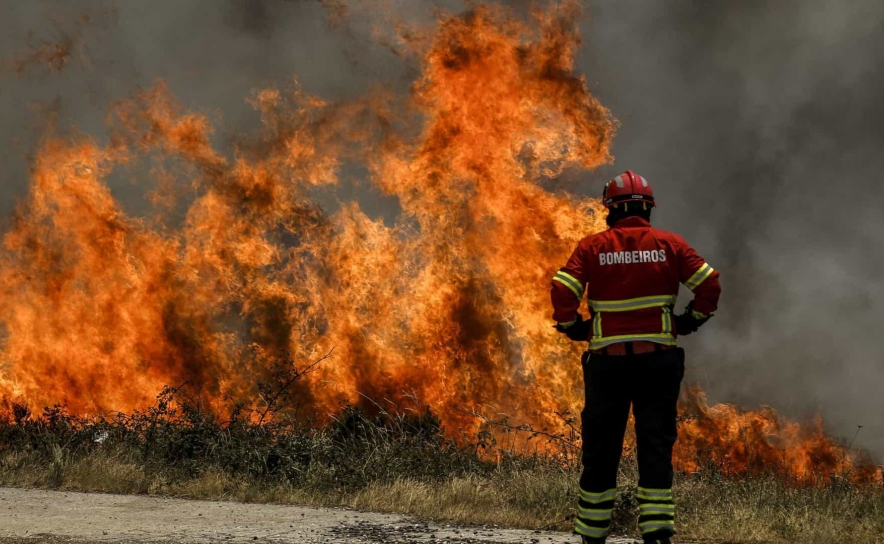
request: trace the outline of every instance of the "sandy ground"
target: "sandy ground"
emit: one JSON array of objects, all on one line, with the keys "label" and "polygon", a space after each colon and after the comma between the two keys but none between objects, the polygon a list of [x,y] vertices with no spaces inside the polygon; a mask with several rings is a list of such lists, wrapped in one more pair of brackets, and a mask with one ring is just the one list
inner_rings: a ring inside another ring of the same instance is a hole
[{"label": "sandy ground", "polygon": [[[228,543],[250,542],[315,544],[322,543],[416,543],[475,544],[506,543],[559,544],[580,542],[574,536],[561,533],[503,529],[495,527],[462,527],[424,522],[404,516],[336,509],[225,502],[193,501],[157,497],[115,495],[0,488],[0,543],[7,544],[30,542],[125,542]],[[632,541],[610,538],[609,543]]]}]

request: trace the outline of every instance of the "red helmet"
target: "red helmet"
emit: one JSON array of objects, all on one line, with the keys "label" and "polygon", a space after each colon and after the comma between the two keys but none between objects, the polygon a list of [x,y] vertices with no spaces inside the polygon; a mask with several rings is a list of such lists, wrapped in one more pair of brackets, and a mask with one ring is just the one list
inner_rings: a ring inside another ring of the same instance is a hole
[{"label": "red helmet", "polygon": [[627,169],[626,172],[609,181],[606,185],[603,194],[603,204],[608,207],[624,202],[644,202],[649,203],[652,207],[655,206],[652,187],[645,178]]}]

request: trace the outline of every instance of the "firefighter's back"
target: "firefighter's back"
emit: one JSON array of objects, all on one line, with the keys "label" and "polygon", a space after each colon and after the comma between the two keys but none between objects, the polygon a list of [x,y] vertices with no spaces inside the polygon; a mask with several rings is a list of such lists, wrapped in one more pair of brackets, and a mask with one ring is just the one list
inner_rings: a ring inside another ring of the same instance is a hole
[{"label": "firefighter's back", "polygon": [[[631,407],[635,422],[639,478],[636,499],[639,505],[638,524],[645,543],[668,544],[675,529],[675,508],[672,491],[672,449],[677,436],[677,401],[684,372],[684,350],[676,347],[676,335],[694,333],[716,311],[720,290],[718,275],[680,236],[650,227],[651,210],[655,205],[653,191],[646,179],[629,170],[606,183],[602,201],[607,208],[610,230],[582,239],[562,269],[552,278],[551,297],[556,330],[575,341],[591,343],[581,360],[584,375],[585,407],[581,414],[582,466],[575,532],[582,535],[583,544],[603,544],[610,531],[617,489],[617,476],[624,435]],[[687,305],[683,314],[672,316],[680,283],[694,292],[694,299]],[[592,321],[584,320],[580,310],[584,296],[591,310]]]},{"label": "firefighter's back", "polygon": [[631,217],[621,221],[613,228],[585,239],[587,260],[585,264],[588,277],[593,279],[587,283],[587,302],[593,314],[592,348],[597,349],[617,342],[648,341],[668,345],[675,345],[672,325],[671,312],[678,294],[684,242],[679,236],[650,226],[648,222],[638,217]]}]

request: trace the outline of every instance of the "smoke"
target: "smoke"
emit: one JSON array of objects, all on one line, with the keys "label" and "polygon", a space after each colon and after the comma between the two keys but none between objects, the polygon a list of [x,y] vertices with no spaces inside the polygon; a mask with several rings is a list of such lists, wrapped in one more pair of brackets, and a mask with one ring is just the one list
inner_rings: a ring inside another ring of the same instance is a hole
[{"label": "smoke", "polygon": [[[699,381],[714,401],[770,405],[798,416],[820,411],[835,434],[850,437],[863,424],[858,443],[884,452],[884,399],[877,390],[884,376],[876,328],[884,319],[884,285],[879,281],[884,217],[878,210],[882,190],[876,182],[883,169],[884,77],[877,68],[884,60],[884,8],[873,0],[840,3],[815,0],[799,3],[740,2],[734,3],[658,2],[641,6],[609,0],[587,2],[579,67],[600,100],[622,123],[615,145],[616,164],[591,172],[568,172],[550,187],[595,195],[605,180],[628,167],[651,179],[658,193],[657,225],[684,235],[721,273],[725,291],[719,314],[701,334],[683,341],[690,353],[690,378]],[[109,104],[163,78],[183,106],[207,112],[220,126],[216,139],[251,130],[259,120],[244,100],[254,88],[286,84],[295,77],[306,92],[332,101],[361,96],[376,82],[403,93],[414,78],[413,68],[389,43],[397,21],[429,23],[433,9],[461,9],[462,2],[388,0],[371,4],[304,0],[155,1],[148,3],[93,2],[83,5],[47,0],[3,3],[0,32],[0,216],[7,217],[27,186],[28,156],[50,125],[61,132],[71,127],[100,139]],[[144,195],[130,179],[111,179],[111,190],[126,206],[136,207]],[[395,207],[378,195],[345,186],[370,210],[380,214]],[[67,43],[70,55],[58,66],[36,53],[42,46]],[[513,1],[514,10],[529,10],[529,1]]]},{"label": "smoke", "polygon": [[736,3],[659,2],[637,10],[623,2],[599,1],[590,3],[581,68],[599,98],[622,123],[615,146],[616,164],[592,177],[594,181],[630,167],[654,182],[659,202],[656,225],[682,233],[721,272],[724,291],[719,315],[698,335],[684,340],[691,366],[689,378],[699,381],[714,400],[750,404],[766,403],[795,416],[821,412],[833,434],[852,438],[859,424],[864,426],[856,442],[884,452],[884,399],[878,391],[884,375],[877,328],[884,320],[884,287],[880,280],[884,218],[881,213],[884,131],[884,77],[879,68],[884,60],[884,7],[874,0],[844,3],[816,0],[797,3],[742,2]]},{"label": "smoke", "polygon": [[[221,128],[215,137],[222,139],[257,128],[259,121],[252,107],[244,102],[253,89],[291,85],[295,79],[305,92],[333,101],[361,96],[377,81],[401,90],[408,88],[407,67],[387,49],[376,46],[367,25],[332,29],[335,3],[316,0],[238,0],[181,2],[162,0],[137,5],[103,0],[75,4],[61,0],[42,0],[31,2],[3,2],[0,24],[0,165],[0,216],[7,216],[27,187],[28,157],[50,124],[63,134],[74,126],[78,132],[100,139],[106,133],[105,124],[109,105],[163,79],[176,99],[189,109],[207,113]],[[70,55],[60,70],[34,54],[39,48],[55,44],[70,44]],[[143,194],[127,180],[110,180],[114,196],[130,206],[137,206]],[[26,60],[26,69],[17,69]]]}]

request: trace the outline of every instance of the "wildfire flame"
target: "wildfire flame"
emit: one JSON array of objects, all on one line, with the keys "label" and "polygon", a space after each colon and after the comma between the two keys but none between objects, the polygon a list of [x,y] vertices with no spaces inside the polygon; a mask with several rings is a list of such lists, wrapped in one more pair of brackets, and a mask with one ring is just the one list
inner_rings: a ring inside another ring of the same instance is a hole
[{"label": "wildfire flame", "polygon": [[[302,409],[318,415],[335,412],[343,402],[400,403],[404,395],[415,397],[439,414],[448,429],[476,430],[477,422],[461,409],[487,405],[537,427],[556,428],[562,423],[556,413],[581,410],[580,347],[551,331],[548,280],[583,236],[605,228],[600,201],[544,190],[544,183],[568,168],[590,169],[612,161],[610,147],[617,123],[574,70],[579,10],[576,1],[563,1],[523,21],[501,6],[480,5],[464,15],[443,15],[425,39],[403,39],[401,45],[420,62],[421,72],[407,105],[383,90],[355,103],[330,104],[295,89],[257,91],[250,99],[264,122],[260,135],[241,138],[231,154],[217,151],[207,117],[181,110],[163,84],[115,106],[111,141],[104,146],[89,138],[46,139],[33,163],[30,192],[5,235],[0,263],[0,397],[33,405],[63,402],[76,414],[128,411],[148,405],[163,385],[187,382],[199,387],[210,407],[220,412],[233,400],[254,398],[257,382],[283,353],[306,364],[335,348],[334,357],[295,385]],[[817,427],[782,426],[774,411],[748,412],[693,401],[697,417],[684,425],[677,455],[687,471],[696,466],[698,450],[735,470],[748,470],[754,461],[783,461],[792,474],[850,469],[855,461]],[[374,190],[395,198],[401,210],[392,224],[368,216],[356,201],[344,202],[333,214],[318,207],[314,195],[344,183],[358,165]],[[128,174],[137,178],[153,208],[142,215],[128,215],[107,186],[108,178]]]}]

